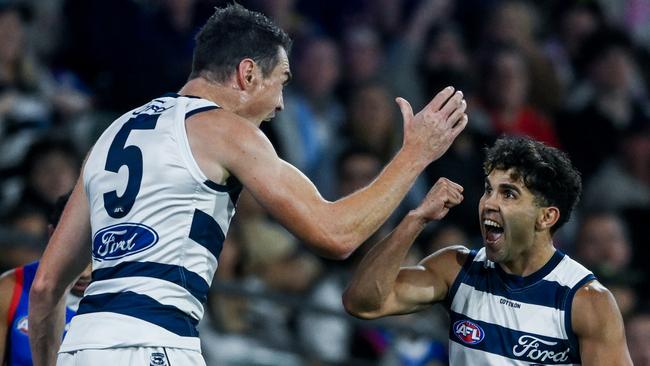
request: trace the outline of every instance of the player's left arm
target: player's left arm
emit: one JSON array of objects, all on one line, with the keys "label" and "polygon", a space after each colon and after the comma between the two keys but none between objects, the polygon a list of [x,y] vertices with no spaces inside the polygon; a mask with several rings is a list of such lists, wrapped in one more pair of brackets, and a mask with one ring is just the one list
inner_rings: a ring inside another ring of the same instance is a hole
[{"label": "player's left arm", "polygon": [[79,276],[90,261],[90,251],[88,245],[91,233],[88,202],[83,185],[83,179],[79,178],[66,206],[59,223],[50,239],[42,258],[30,292],[29,307],[29,335],[34,365],[38,366],[55,364],[65,321],[65,293],[74,280]]},{"label": "player's left arm", "polygon": [[632,365],[632,363],[626,343],[623,320],[612,293],[597,281],[592,281],[578,290],[573,300],[572,315],[572,327],[578,338],[579,342],[582,365],[587,366],[623,366]]}]

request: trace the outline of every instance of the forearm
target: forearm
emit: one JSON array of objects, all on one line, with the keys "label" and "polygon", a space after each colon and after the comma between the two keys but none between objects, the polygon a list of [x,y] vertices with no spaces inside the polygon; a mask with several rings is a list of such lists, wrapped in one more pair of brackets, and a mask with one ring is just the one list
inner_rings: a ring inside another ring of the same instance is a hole
[{"label": "forearm", "polygon": [[394,291],[397,279],[404,260],[412,244],[426,224],[425,220],[411,212],[403,219],[393,232],[376,245],[367,253],[358,266],[350,283],[343,296],[344,305],[348,312],[358,317],[371,318],[378,316],[382,307]]},{"label": "forearm", "polygon": [[35,366],[44,366],[55,365],[57,352],[60,346],[65,322],[65,300],[62,293],[51,291],[41,287],[33,287],[30,293],[29,310],[29,338],[33,361]]},{"label": "forearm", "polygon": [[343,252],[351,253],[370,237],[384,223],[397,207],[411,188],[417,177],[424,170],[425,164],[415,162],[413,155],[402,149],[372,183],[364,188],[331,204],[325,215],[330,227],[325,230],[336,239],[339,245],[343,246]]}]

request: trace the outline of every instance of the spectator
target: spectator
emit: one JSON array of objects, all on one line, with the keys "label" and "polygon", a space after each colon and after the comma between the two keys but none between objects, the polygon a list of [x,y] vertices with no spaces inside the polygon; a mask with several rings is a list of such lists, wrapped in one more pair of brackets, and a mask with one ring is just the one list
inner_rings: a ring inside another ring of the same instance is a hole
[{"label": "spectator", "polygon": [[22,158],[22,154],[28,145],[36,139],[51,123],[51,108],[44,94],[41,76],[41,67],[35,59],[29,54],[26,36],[26,17],[25,8],[19,7],[15,2],[1,2],[0,7],[0,32],[3,36],[3,40],[0,44],[0,168],[9,168]]},{"label": "spectator", "polygon": [[529,78],[527,59],[518,49],[512,46],[502,45],[494,48],[487,53],[481,74],[482,78],[479,97],[480,104],[487,112],[494,135],[524,135],[554,147],[558,147],[559,143],[553,122],[538,109],[529,103],[529,89],[532,82]]},{"label": "spectator", "polygon": [[528,88],[529,101],[531,105],[547,114],[551,114],[559,107],[563,92],[550,60],[544,53],[537,38],[540,27],[537,8],[528,2],[520,0],[505,0],[498,3],[488,18],[484,31],[484,43],[482,47],[489,49],[499,44],[505,44],[519,49],[527,65],[527,73],[529,79]]},{"label": "spectator", "polygon": [[648,101],[638,92],[636,80],[636,61],[632,43],[627,35],[619,30],[606,29],[593,34],[585,43],[581,51],[583,68],[585,69],[587,77],[581,82],[581,86],[574,92],[567,109],[558,118],[558,131],[562,144],[571,157],[587,182],[606,160],[615,155],[621,142],[621,136],[628,131],[634,133],[633,126],[639,126],[650,118],[648,111]]},{"label": "spectator", "polygon": [[338,48],[333,40],[323,37],[314,37],[306,40],[296,48],[294,68],[295,72],[295,81],[290,86],[284,99],[285,113],[279,114],[276,121],[270,126],[278,143],[280,154],[311,178],[325,197],[330,199],[335,197],[335,175],[334,158],[337,154],[336,134],[341,127],[345,119],[343,106],[334,93],[340,78],[340,65]]},{"label": "spectator", "polygon": [[632,360],[635,366],[650,366],[650,347],[647,346],[650,344],[650,314],[646,309],[631,315],[626,320],[626,336]]},{"label": "spectator", "polygon": [[633,253],[631,244],[628,239],[625,224],[617,214],[610,212],[590,212],[582,216],[579,227],[575,248],[576,256],[578,260],[586,266],[592,267],[596,273],[611,274],[623,271],[630,264]]},{"label": "spectator", "polygon": [[44,217],[50,212],[58,197],[68,192],[73,188],[79,173],[81,162],[76,151],[70,141],[64,140],[43,139],[33,144],[28,150],[22,166],[24,170],[24,189],[18,205],[31,205],[42,210]]},{"label": "spectator", "polygon": [[553,11],[551,21],[554,26],[551,30],[551,35],[544,45],[544,51],[554,65],[554,70],[563,86],[563,90],[570,90],[581,76],[582,68],[579,67],[580,54],[584,41],[602,27],[605,21],[601,8],[596,1],[588,1],[570,0],[560,2]]},{"label": "spectator", "polygon": [[359,145],[378,155],[383,163],[388,161],[395,152],[401,138],[393,117],[396,111],[389,92],[385,86],[379,83],[374,82],[361,85],[352,90],[351,98],[348,103],[348,120],[343,134],[350,139],[347,145]]},{"label": "spectator", "polygon": [[639,209],[650,209],[650,120],[642,120],[640,126],[631,126],[621,137],[616,156],[606,160],[596,172],[586,188],[584,202],[585,207],[594,209],[623,210],[632,208]]}]

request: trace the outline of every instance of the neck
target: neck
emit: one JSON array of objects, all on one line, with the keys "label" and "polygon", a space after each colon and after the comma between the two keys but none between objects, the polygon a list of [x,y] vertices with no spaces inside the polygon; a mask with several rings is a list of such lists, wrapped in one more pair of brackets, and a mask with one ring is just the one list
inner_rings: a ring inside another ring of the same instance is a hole
[{"label": "neck", "polygon": [[198,77],[190,80],[180,89],[179,94],[196,96],[214,102],[225,110],[236,114],[255,123],[245,112],[244,107],[248,99],[246,95],[238,86],[235,81],[228,80],[228,81],[221,83],[210,81],[202,77]]},{"label": "neck", "polygon": [[499,263],[499,264],[506,273],[512,274],[524,277],[534,273],[543,267],[551,258],[556,251],[551,238],[548,234],[543,236],[549,236],[543,240],[536,240],[531,247],[525,249],[515,260]]}]

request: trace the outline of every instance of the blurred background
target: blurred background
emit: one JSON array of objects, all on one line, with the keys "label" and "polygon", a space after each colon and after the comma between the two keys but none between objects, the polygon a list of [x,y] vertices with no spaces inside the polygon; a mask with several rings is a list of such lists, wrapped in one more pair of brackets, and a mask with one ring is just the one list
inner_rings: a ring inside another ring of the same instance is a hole
[{"label": "blurred background", "polygon": [[[649,253],[650,195],[650,0],[556,0],[534,1],[492,0],[240,0],[242,5],[269,15],[295,39],[290,59],[295,80],[285,90],[285,111],[263,127],[281,156],[308,174],[328,200],[348,194],[373,180],[401,144],[401,118],[394,98],[399,95],[409,100],[417,112],[441,88],[450,84],[463,91],[468,101],[469,125],[443,157],[429,166],[394,215],[368,243],[372,244],[392,229],[406,212],[414,207],[438,178],[444,176],[464,186],[465,200],[440,223],[430,225],[414,246],[407,262],[414,263],[437,249],[457,243],[476,249],[482,245],[476,208],[483,191],[483,148],[502,134],[526,135],[566,151],[583,175],[584,193],[575,217],[554,237],[556,246],[590,268],[614,294],[625,318],[630,348],[637,365],[650,365]],[[38,259],[46,243],[48,213],[58,197],[73,188],[83,157],[103,129],[121,114],[167,92],[178,91],[190,72],[194,35],[216,7],[228,1],[196,0],[0,0],[0,271]],[[245,191],[238,202],[238,214],[223,250],[201,331],[203,350],[209,365],[447,365],[448,318],[442,306],[417,314],[376,321],[358,321],[344,313],[340,297],[353,268],[368,244],[343,263],[317,258],[274,221]]]}]

